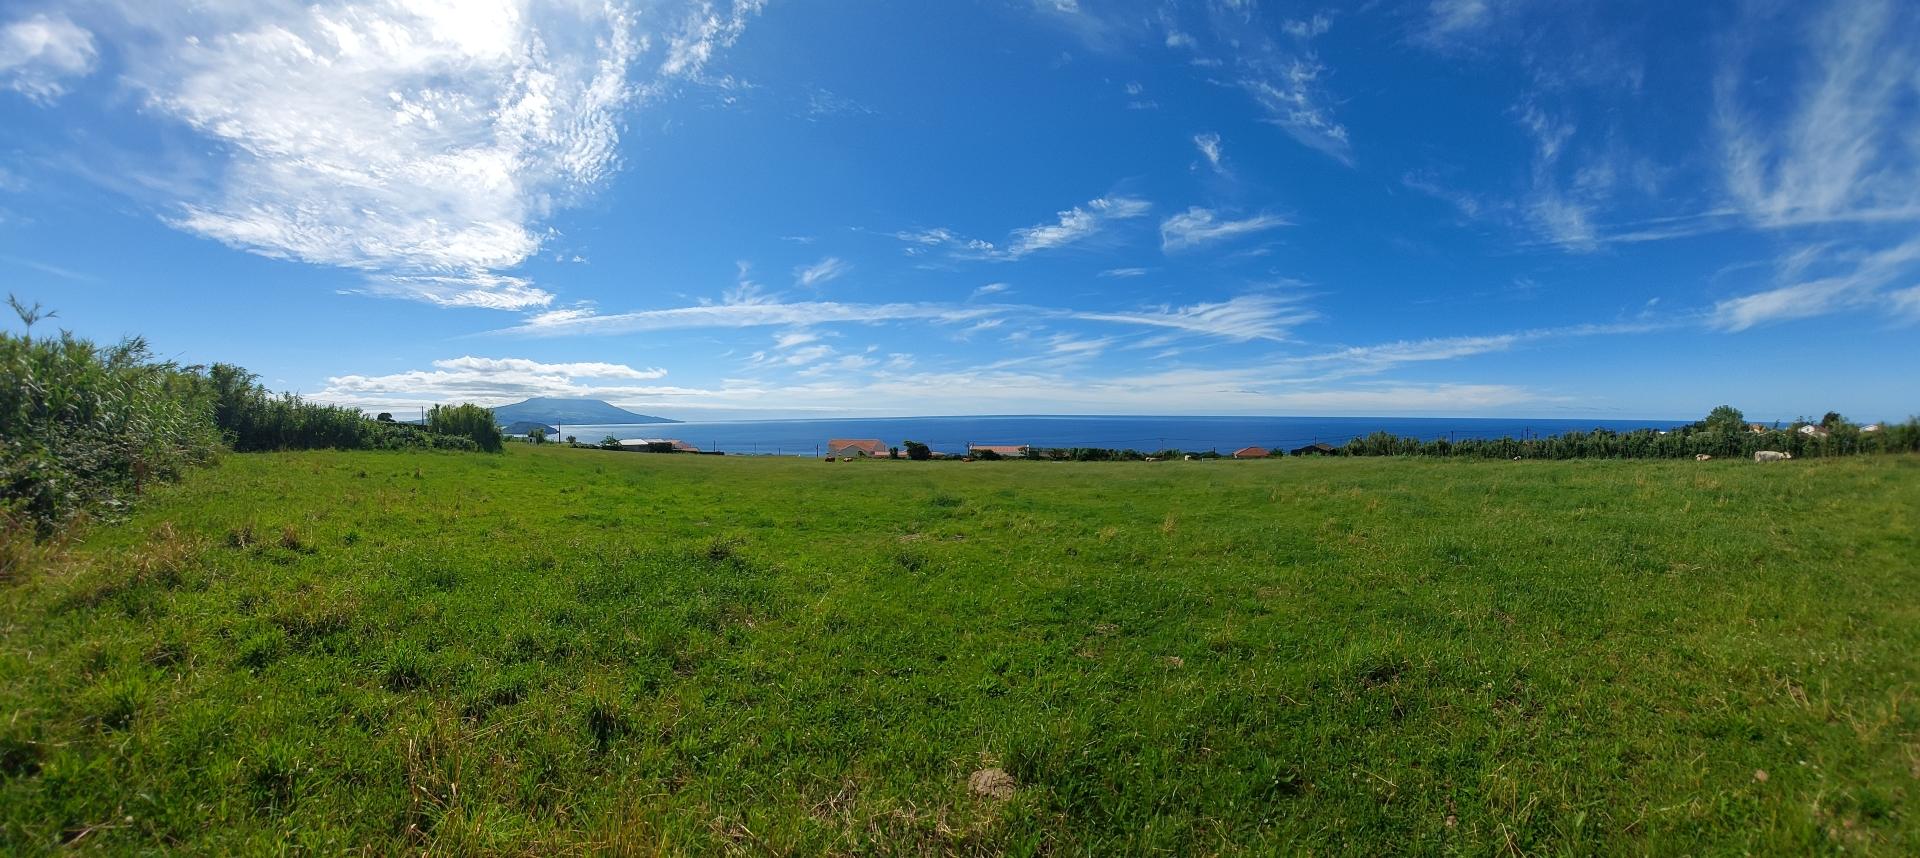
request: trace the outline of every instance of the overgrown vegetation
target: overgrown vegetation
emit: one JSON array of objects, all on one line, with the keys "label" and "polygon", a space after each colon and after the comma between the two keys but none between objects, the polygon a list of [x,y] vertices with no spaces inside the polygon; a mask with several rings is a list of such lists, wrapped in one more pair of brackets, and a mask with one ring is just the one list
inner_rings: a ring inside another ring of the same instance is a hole
[{"label": "overgrown vegetation", "polygon": [[[1747,423],[1740,410],[1720,405],[1706,419],[1670,430],[1647,429],[1623,432],[1605,429],[1529,438],[1416,438],[1377,432],[1332,449],[1335,454],[1349,456],[1407,456],[1512,459],[1691,459],[1703,454],[1719,458],[1745,458],[1762,449],[1791,453],[1797,458],[1920,452],[1920,417],[1899,423],[1860,425],[1830,411],[1820,421],[1798,420],[1783,426],[1762,427]],[[1130,461],[1222,458],[1218,452],[1169,449],[1154,451],[1084,447],[1051,448],[1029,447],[1024,459],[1051,461]],[[1005,458],[990,451],[980,451],[974,457],[991,461]]]},{"label": "overgrown vegetation", "polygon": [[[145,342],[136,338],[105,348],[63,332],[53,336],[33,337],[32,327],[52,315],[9,299],[27,329],[21,336],[0,331],[0,362],[6,382],[0,384],[0,543],[48,537],[82,511],[117,511],[149,483],[175,478],[187,468],[208,462],[220,446],[219,435],[209,418],[198,378],[191,370],[155,360]],[[13,553],[0,545],[0,573]]]},{"label": "overgrown vegetation", "polygon": [[555,445],[516,445],[504,456],[314,452],[236,456],[164,489],[123,525],[94,529],[57,564],[15,576],[0,609],[0,854],[50,853],[64,843],[111,852],[543,854],[1920,854],[1920,565],[1920,456],[1853,457],[1761,468],[1749,462],[1313,460],[1203,467],[1127,464],[960,468],[930,462],[833,469],[774,457],[612,456]]},{"label": "overgrown vegetation", "polygon": [[431,432],[439,435],[469,440],[476,449],[494,454],[503,450],[503,436],[490,409],[471,404],[452,405],[437,405],[428,411],[426,425]]},{"label": "overgrown vegetation", "polygon": [[47,539],[79,516],[118,515],[150,484],[179,478],[187,469],[210,462],[222,447],[245,452],[314,449],[499,449],[499,434],[485,409],[463,405],[487,415],[485,429],[473,425],[468,411],[428,428],[365,418],[358,410],[270,394],[248,371],[234,365],[186,366],[156,359],[143,339],[134,338],[107,348],[65,332],[35,338],[33,328],[55,314],[8,297],[23,326],[22,334],[0,331],[0,521],[0,577],[14,563],[23,542]]},{"label": "overgrown vegetation", "polygon": [[1349,456],[1411,455],[1489,458],[1560,459],[1622,458],[1645,459],[1691,459],[1701,455],[1725,458],[1745,458],[1760,450],[1790,452],[1797,458],[1920,451],[1920,417],[1867,429],[1831,411],[1819,422],[1800,420],[1779,428],[1748,425],[1739,409],[1721,405],[1705,420],[1666,431],[1644,430],[1621,432],[1604,429],[1525,439],[1417,439],[1378,433],[1350,441],[1340,451]]}]

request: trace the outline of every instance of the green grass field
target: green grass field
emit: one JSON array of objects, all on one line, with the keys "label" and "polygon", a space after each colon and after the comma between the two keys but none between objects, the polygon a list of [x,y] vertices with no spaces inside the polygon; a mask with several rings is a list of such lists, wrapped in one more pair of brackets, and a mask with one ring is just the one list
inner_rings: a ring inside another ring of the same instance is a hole
[{"label": "green grass field", "polygon": [[[1403,459],[1109,464],[853,463],[643,455],[514,446],[507,454],[333,453],[237,455],[151,496],[130,522],[95,528],[68,551],[0,585],[0,853],[59,849],[478,853],[1633,854],[1920,854],[1920,459],[1904,456],[1792,462],[1458,462]],[[1019,784],[1005,800],[969,792],[969,775],[996,766]]]}]

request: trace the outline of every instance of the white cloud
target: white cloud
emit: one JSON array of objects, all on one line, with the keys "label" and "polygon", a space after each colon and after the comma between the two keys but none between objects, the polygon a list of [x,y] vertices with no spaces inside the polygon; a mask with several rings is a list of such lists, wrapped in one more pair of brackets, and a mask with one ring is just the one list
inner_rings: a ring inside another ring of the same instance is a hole
[{"label": "white cloud", "polygon": [[0,26],[0,86],[20,93],[37,103],[50,103],[66,93],[67,79],[86,76],[94,69],[98,54],[92,33],[74,24],[65,15],[38,13]]},{"label": "white cloud", "polygon": [[1431,41],[1439,42],[1463,33],[1474,31],[1485,27],[1491,19],[1489,0],[1434,0],[1429,10],[1430,18],[1427,36]]},{"label": "white cloud", "polygon": [[1010,292],[1011,288],[1009,284],[1002,282],[996,282],[983,285],[975,289],[970,296],[971,301],[992,295]]},{"label": "white cloud", "polygon": [[1166,328],[1241,341],[1260,339],[1277,341],[1286,339],[1292,328],[1318,318],[1318,314],[1287,298],[1271,295],[1241,295],[1222,302],[1200,303],[1184,307],[1132,312],[1074,312],[1072,318]]},{"label": "white cloud", "polygon": [[1244,77],[1237,83],[1268,112],[1271,119],[1297,141],[1350,166],[1353,160],[1347,128],[1334,117],[1319,82],[1327,67],[1309,54],[1288,61],[1285,66],[1265,75]]},{"label": "white cloud", "polygon": [[836,257],[827,257],[812,265],[795,268],[795,284],[802,287],[815,287],[838,278],[851,269],[851,265]]},{"label": "white cloud", "polygon": [[1238,220],[1218,220],[1213,211],[1199,207],[1190,207],[1188,211],[1168,217],[1161,224],[1162,249],[1166,251],[1176,251],[1289,225],[1285,219],[1270,215],[1260,215]]},{"label": "white cloud", "polygon": [[727,14],[722,15],[712,0],[702,0],[685,13],[681,27],[670,37],[666,57],[659,68],[662,75],[672,77],[698,73],[711,58],[716,49],[731,46],[744,31],[748,18],[760,12],[765,4],[764,0],[734,0]]},{"label": "white cloud", "polygon": [[1779,127],[1763,127],[1748,106],[1760,102],[1775,112],[1782,98],[1770,88],[1762,97],[1742,91],[1752,80],[1769,78],[1779,70],[1738,54],[1716,76],[1716,124],[1721,140],[1725,181],[1731,202],[1756,225],[1772,227],[1831,222],[1920,221],[1920,115],[1911,108],[1920,86],[1913,69],[1920,68],[1920,6],[1887,0],[1849,0],[1803,8],[1823,10],[1817,19],[1794,27],[1795,35],[1805,33],[1804,55],[1809,71],[1792,90]]},{"label": "white cloud", "polygon": [[996,309],[924,303],[865,304],[833,302],[779,302],[757,297],[751,300],[601,315],[592,313],[539,314],[501,332],[547,336],[570,335],[603,335],[667,330],[720,329],[777,326],[799,327],[831,323],[876,323],[912,320],[938,322],[972,321],[993,313]]},{"label": "white cloud", "polygon": [[[522,278],[501,275],[536,253],[549,234],[543,225],[555,210],[592,191],[617,167],[622,116],[634,102],[663,92],[662,80],[634,82],[632,72],[660,36],[668,43],[659,67],[665,76],[695,76],[714,51],[735,39],[757,3],[736,3],[726,15],[704,1],[682,15],[663,7],[639,18],[621,6],[568,0],[491,0],[455,3],[372,0],[363,3],[217,4],[135,19],[153,31],[128,43],[126,79],[145,92],[148,109],[189,126],[216,143],[222,160],[214,187],[179,202],[172,226],[259,254],[366,271],[377,280],[367,291],[452,305],[518,308],[546,305],[553,296]],[[642,33],[640,23],[667,27],[666,32]]]},{"label": "white cloud", "polygon": [[1272,361],[1271,366],[1276,376],[1310,378],[1327,381],[1382,373],[1405,364],[1446,361],[1509,350],[1517,346],[1562,339],[1650,333],[1690,324],[1690,320],[1646,320],[1605,324],[1588,324],[1526,330],[1503,334],[1429,338],[1338,349],[1319,353],[1279,358]]},{"label": "white cloud", "polygon": [[982,240],[966,238],[946,228],[894,232],[894,238],[918,246],[907,248],[910,254],[922,247],[944,247],[960,259],[1016,260],[1038,252],[1053,250],[1089,241],[1104,232],[1113,222],[1137,218],[1146,215],[1151,209],[1151,204],[1140,198],[1121,195],[1108,195],[1058,213],[1056,221],[1017,229],[1012,232],[1004,248]]},{"label": "white cloud", "polygon": [[519,325],[493,333],[545,336],[609,335],[652,331],[770,327],[804,329],[825,324],[913,322],[940,324],[976,323],[968,332],[989,327],[983,323],[1007,316],[1030,319],[1067,319],[1169,329],[1239,341],[1259,339],[1284,340],[1292,327],[1319,317],[1292,299],[1266,294],[1236,296],[1225,301],[1144,310],[1088,311],[1008,304],[977,305],[926,303],[869,304],[813,301],[781,302],[757,295],[719,303],[601,315],[582,307],[530,315]]},{"label": "white cloud", "polygon": [[1216,133],[1203,133],[1194,136],[1193,141],[1196,147],[1203,155],[1214,171],[1218,173],[1224,173],[1222,141],[1220,135]]},{"label": "white cloud", "polygon": [[1904,322],[1920,322],[1920,286],[1914,286],[1888,293],[1890,311]]},{"label": "white cloud", "polygon": [[1108,269],[1101,271],[1098,276],[1108,278],[1130,278],[1143,276],[1149,273],[1148,269],[1140,267],[1125,267]]},{"label": "white cloud", "polygon": [[1283,28],[1288,34],[1301,39],[1308,39],[1327,33],[1331,28],[1331,20],[1326,14],[1317,14],[1310,18],[1302,20],[1288,20],[1283,24]]},{"label": "white cloud", "polygon": [[373,408],[385,405],[414,405],[430,402],[469,402],[492,405],[538,396],[602,398],[691,394],[685,388],[603,383],[607,381],[647,381],[666,376],[665,369],[638,369],[624,364],[597,362],[546,363],[527,359],[466,356],[433,361],[433,370],[414,370],[384,376],[344,375],[327,378],[325,388],[312,396],[318,400]]},{"label": "white cloud", "polygon": [[1059,212],[1057,222],[1014,230],[1005,256],[1017,258],[1039,251],[1059,248],[1086,240],[1096,234],[1113,221],[1135,218],[1145,215],[1152,208],[1147,201],[1135,197],[1109,196],[1092,200],[1084,206]]},{"label": "white cloud", "polygon": [[597,362],[544,363],[518,358],[487,358],[464,356],[459,358],[433,361],[435,367],[448,370],[494,373],[510,372],[561,375],[569,377],[608,379],[650,380],[665,377],[666,370],[657,368],[639,369],[623,364]]},{"label": "white cloud", "polygon": [[1846,310],[1886,305],[1897,311],[1908,305],[1910,290],[1884,292],[1888,286],[1907,286],[1920,272],[1920,238],[1912,238],[1902,244],[1869,253],[1856,253],[1837,257],[1838,265],[1820,266],[1827,274],[1806,279],[1802,274],[1830,255],[1828,246],[1819,246],[1788,255],[1780,264],[1780,277],[1792,281],[1779,287],[1722,301],[1715,305],[1711,320],[1714,326],[1727,331],[1739,331],[1770,322],[1813,317]]},{"label": "white cloud", "polygon": [[819,336],[813,332],[805,331],[793,331],[776,336],[775,348],[784,350],[819,341]]}]

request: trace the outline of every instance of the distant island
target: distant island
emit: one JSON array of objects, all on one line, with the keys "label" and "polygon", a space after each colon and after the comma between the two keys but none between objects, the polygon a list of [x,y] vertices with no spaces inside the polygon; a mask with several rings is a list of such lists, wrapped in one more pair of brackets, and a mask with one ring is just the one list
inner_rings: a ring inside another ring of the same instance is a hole
[{"label": "distant island", "polygon": [[652,424],[678,423],[682,421],[630,412],[600,400],[571,398],[535,397],[513,404],[492,408],[496,423],[509,426],[522,423],[542,424],[548,426],[559,424]]}]

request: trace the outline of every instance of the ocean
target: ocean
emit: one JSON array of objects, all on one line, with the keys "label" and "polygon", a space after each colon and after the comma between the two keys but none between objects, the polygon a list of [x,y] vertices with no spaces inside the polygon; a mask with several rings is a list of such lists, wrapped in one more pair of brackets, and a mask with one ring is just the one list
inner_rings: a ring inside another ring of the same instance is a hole
[{"label": "ocean", "polygon": [[1283,451],[1319,441],[1335,445],[1378,431],[1424,439],[1455,438],[1533,437],[1604,428],[1619,431],[1647,428],[1670,429],[1687,421],[1570,419],[1330,417],[969,416],[965,417],[869,418],[692,422],[669,424],[561,425],[561,436],[574,435],[582,443],[596,443],[609,435],[619,438],[663,438],[680,440],[706,451],[721,451],[729,454],[821,456],[829,439],[879,439],[891,447],[910,439],[947,453],[964,453],[969,444],[1000,444],[1045,447],[1093,447],[1150,451],[1171,448],[1193,451],[1217,450],[1223,453],[1255,445]]}]

